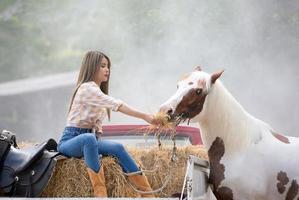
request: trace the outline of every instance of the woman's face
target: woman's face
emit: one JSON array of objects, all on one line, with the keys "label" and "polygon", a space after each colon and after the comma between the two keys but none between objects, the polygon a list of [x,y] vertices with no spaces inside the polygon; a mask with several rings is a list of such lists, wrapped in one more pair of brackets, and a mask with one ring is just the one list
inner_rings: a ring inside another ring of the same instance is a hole
[{"label": "woman's face", "polygon": [[108,64],[108,60],[104,57],[103,57],[96,73],[96,77],[95,78],[96,82],[100,84],[100,83],[108,81],[109,77],[110,69],[109,71]]}]

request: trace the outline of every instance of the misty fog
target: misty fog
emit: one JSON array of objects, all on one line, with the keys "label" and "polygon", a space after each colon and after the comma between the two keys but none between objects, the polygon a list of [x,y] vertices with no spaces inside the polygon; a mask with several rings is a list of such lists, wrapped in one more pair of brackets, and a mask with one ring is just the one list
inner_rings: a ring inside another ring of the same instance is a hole
[{"label": "misty fog", "polygon": [[[123,100],[130,105],[147,112],[155,113],[160,104],[176,91],[176,81],[185,73],[190,72],[197,65],[202,66],[203,70],[210,73],[220,69],[226,70],[220,79],[231,93],[244,107],[252,115],[268,123],[278,132],[288,135],[299,136],[299,92],[297,88],[299,84],[299,1],[264,0],[235,1],[231,0],[218,1],[186,0],[173,1],[169,0],[158,1],[132,0],[121,1],[113,0],[98,0],[76,1],[64,0],[42,1],[22,1],[14,0],[0,3],[0,112],[0,129],[14,130],[23,140],[43,140],[49,137],[59,138],[63,129],[69,100],[84,53],[89,50],[99,50],[105,52],[110,58],[112,62],[110,85],[110,95]],[[113,113],[111,122],[105,121],[105,124],[143,124],[143,121],[117,113]],[[44,76],[52,87],[29,89],[35,88],[34,81],[42,81]],[[16,87],[26,89],[10,94],[7,86],[19,82]],[[73,77],[67,80],[59,79],[59,85],[55,78],[51,79],[65,73],[71,73]],[[33,84],[27,86],[21,81],[29,82],[33,80]]]}]

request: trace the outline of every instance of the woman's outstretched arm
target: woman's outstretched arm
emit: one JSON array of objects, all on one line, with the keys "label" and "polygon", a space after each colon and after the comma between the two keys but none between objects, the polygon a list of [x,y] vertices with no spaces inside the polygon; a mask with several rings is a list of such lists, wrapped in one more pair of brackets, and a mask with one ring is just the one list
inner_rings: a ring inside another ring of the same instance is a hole
[{"label": "woman's outstretched arm", "polygon": [[130,116],[145,120],[146,122],[151,123],[152,123],[153,117],[151,114],[148,114],[137,110],[124,103],[119,107],[118,111]]}]

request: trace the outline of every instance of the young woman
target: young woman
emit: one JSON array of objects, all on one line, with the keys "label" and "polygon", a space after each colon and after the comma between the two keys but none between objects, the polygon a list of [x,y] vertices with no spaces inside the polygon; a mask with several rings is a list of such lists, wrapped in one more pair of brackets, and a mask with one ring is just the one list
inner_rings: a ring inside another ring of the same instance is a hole
[{"label": "young woman", "polygon": [[[71,100],[66,126],[64,130],[63,135],[58,145],[58,151],[67,156],[80,158],[83,157],[87,166],[89,176],[93,186],[95,196],[100,197],[106,197],[107,195],[105,184],[104,172],[99,160],[99,155],[110,155],[117,158],[124,172],[128,173],[138,171],[139,169],[135,162],[121,144],[107,140],[98,140],[98,136],[102,133],[102,121],[107,115],[110,120],[110,110],[122,112],[127,115],[142,119],[151,124],[153,116],[149,114],[141,112],[129,106],[121,100],[108,96],[108,89],[111,65],[110,60],[106,55],[98,51],[88,51],[83,59],[75,90]],[[148,191],[152,190],[145,175],[129,176],[129,180],[141,190]],[[142,195],[142,197],[153,197],[153,195]]]}]

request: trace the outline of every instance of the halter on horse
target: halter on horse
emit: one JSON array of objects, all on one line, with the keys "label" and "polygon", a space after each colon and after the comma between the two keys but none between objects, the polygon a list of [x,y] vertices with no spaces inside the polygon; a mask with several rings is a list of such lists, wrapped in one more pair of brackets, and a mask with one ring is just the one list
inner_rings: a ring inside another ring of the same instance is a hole
[{"label": "halter on horse", "polygon": [[213,192],[218,199],[237,199],[244,200],[259,199],[268,200],[283,199],[298,199],[299,193],[299,158],[297,155],[299,148],[299,139],[292,137],[286,137],[275,132],[269,125],[246,112],[243,108],[228,91],[218,79],[222,75],[223,71],[211,74],[205,73],[198,67],[192,72],[181,79],[178,83],[178,89],[174,95],[161,106],[160,111],[168,113],[172,121],[179,122],[189,119],[193,122],[198,122],[200,126],[203,142],[208,151],[210,166],[210,174],[209,181],[212,185]]}]

